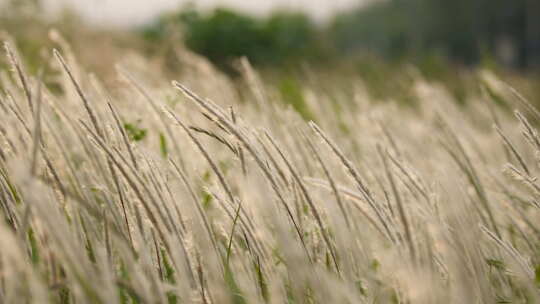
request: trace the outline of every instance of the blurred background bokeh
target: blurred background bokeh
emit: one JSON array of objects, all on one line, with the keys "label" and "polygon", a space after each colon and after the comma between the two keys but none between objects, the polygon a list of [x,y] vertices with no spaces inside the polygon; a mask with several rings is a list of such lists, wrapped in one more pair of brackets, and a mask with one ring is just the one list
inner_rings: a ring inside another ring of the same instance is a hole
[{"label": "blurred background bokeh", "polygon": [[4,39],[8,36],[15,40],[31,68],[36,68],[44,49],[57,46],[58,42],[49,35],[51,29],[55,28],[74,49],[85,65],[105,75],[116,60],[135,50],[146,57],[161,62],[158,69],[172,76],[184,67],[175,50],[184,49],[205,58],[230,78],[234,78],[238,71],[238,59],[244,56],[268,77],[293,80],[308,69],[336,75],[359,74],[364,78],[372,95],[379,99],[394,98],[406,100],[409,75],[413,74],[443,83],[463,102],[476,71],[488,68],[519,88],[533,100],[538,96],[537,75],[540,65],[540,1],[534,0],[297,0],[248,1],[236,0],[201,0],[197,1],[163,0],[148,1],[138,0],[1,0],[0,27]]}]

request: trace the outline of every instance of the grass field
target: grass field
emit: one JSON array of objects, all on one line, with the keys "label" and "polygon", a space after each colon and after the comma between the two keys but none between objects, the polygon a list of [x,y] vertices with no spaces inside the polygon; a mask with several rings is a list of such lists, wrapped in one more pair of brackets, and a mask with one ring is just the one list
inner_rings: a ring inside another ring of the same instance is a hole
[{"label": "grass field", "polygon": [[[12,45],[5,44],[8,67],[0,73],[0,303],[540,303],[540,185],[537,180],[540,151],[540,113],[525,98],[488,71],[479,71],[472,85],[480,90],[460,104],[448,90],[413,73],[409,77],[412,105],[376,100],[359,77],[330,82],[318,73],[308,73],[305,82],[266,83],[245,59],[240,65],[240,78],[233,82],[202,59],[186,51],[182,55],[186,67],[173,80],[148,72],[152,63],[137,56],[125,58],[112,79],[88,73],[67,45],[45,57],[36,73],[30,73]],[[104,55],[94,46],[96,62]]]}]

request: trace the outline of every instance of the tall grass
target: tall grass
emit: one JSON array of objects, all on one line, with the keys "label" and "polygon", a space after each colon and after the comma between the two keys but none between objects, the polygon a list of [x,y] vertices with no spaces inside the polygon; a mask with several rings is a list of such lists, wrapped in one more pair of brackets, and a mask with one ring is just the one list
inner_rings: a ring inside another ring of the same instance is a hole
[{"label": "tall grass", "polygon": [[[103,84],[77,64],[70,50],[53,51],[41,74],[29,75],[13,47],[5,46],[12,70],[1,70],[0,119],[0,303],[538,303],[540,299],[540,186],[537,181],[540,140],[536,127],[540,118],[533,106],[508,86],[487,74],[481,84],[487,93],[459,106],[446,90],[415,77],[415,108],[372,101],[357,79],[350,80],[351,92],[323,89],[315,85],[301,87],[306,109],[315,122],[306,122],[300,114],[279,100],[279,89],[265,83],[245,59],[241,64],[246,102],[235,100],[232,85],[194,56],[191,69],[171,85],[167,79],[147,81],[140,69],[118,67],[120,83]],[[55,71],[56,92],[51,92],[41,79],[50,71]],[[214,97],[212,101],[192,87]],[[509,106],[516,109],[515,115],[505,109]]]}]

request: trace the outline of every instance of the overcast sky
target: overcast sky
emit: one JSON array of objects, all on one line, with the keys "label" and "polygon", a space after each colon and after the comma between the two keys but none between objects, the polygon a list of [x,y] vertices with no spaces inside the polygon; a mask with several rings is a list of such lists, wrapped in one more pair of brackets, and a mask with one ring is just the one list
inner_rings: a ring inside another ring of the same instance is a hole
[{"label": "overcast sky", "polygon": [[217,6],[223,6],[232,7],[256,14],[264,14],[276,8],[288,8],[304,10],[319,20],[322,20],[338,10],[344,10],[362,1],[363,0],[42,0],[47,4],[48,8],[57,8],[65,4],[67,4],[74,8],[84,17],[93,23],[100,24],[125,26],[147,22],[160,13],[164,11],[176,8],[188,2],[194,3],[197,7],[204,8],[211,8]]}]

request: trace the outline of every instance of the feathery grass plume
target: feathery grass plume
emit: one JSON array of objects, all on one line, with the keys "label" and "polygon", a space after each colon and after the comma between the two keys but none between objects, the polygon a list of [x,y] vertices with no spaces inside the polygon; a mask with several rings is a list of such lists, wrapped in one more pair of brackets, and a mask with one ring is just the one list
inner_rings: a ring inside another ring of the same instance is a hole
[{"label": "feathery grass plume", "polygon": [[302,136],[319,164],[320,164],[331,188],[341,212],[346,223],[349,228],[351,224],[350,220],[336,185],[336,183],[331,174],[314,145],[308,137],[302,132]]},{"label": "feathery grass plume", "polygon": [[220,109],[215,105],[203,100],[182,85],[173,81],[173,85],[179,89],[188,97],[210,113],[215,116],[217,120],[223,124],[232,134],[238,138],[256,161],[258,166],[263,172],[270,183],[274,192],[285,209],[299,237],[306,252],[306,255],[310,261],[311,259],[306,247],[303,235],[298,226],[287,203],[283,197],[277,184],[275,179],[250,143],[248,139],[228,121],[226,117],[222,114]]},{"label": "feathery grass plume", "polygon": [[[404,208],[402,199],[398,189],[397,188],[394,176],[390,170],[388,163],[387,158],[391,158],[392,159],[388,152],[389,151],[383,151],[381,147],[378,145],[379,154],[383,160],[383,164],[392,192],[393,192],[400,218],[405,231],[405,235],[407,242],[412,261],[414,262],[416,259],[416,252],[415,245],[413,240],[411,228],[409,222],[409,220]],[[399,169],[403,171],[402,167],[398,165]],[[397,161],[393,160],[396,165]]]},{"label": "feathery grass plume", "polygon": [[327,247],[331,254],[337,272],[340,273],[340,268],[337,261],[337,256],[334,249],[327,232],[321,216],[318,211],[306,187],[294,168],[289,161],[277,144],[269,134],[265,133],[268,139],[275,149],[279,154],[291,173],[296,182],[299,186],[305,199],[308,203],[308,204],[320,230]]},{"label": "feathery grass plume", "polygon": [[[248,217],[244,209],[241,208],[242,203],[237,200],[233,194],[231,188],[228,183],[225,177],[214,161],[205,149],[199,140],[195,137],[191,131],[191,128],[187,127],[169,108],[168,111],[173,118],[182,128],[185,131],[207,161],[214,172],[218,177],[218,179],[223,189],[227,195],[230,205],[236,208],[235,205],[238,205],[239,210],[242,211],[242,215],[240,218],[240,222],[243,224],[251,238],[254,243],[257,243],[257,241],[253,236],[252,231],[247,227],[246,221],[247,220],[243,219]],[[253,227],[253,225],[250,226]]]},{"label": "feathery grass plume", "polygon": [[499,135],[503,141],[506,147],[510,150],[512,154],[526,173],[528,174],[526,175],[530,175],[531,173],[525,162],[523,158],[515,147],[507,137],[497,125],[494,125],[493,127]]},{"label": "feathery grass plume", "polygon": [[384,228],[387,236],[392,242],[394,239],[386,221],[379,206],[375,202],[372,196],[370,190],[366,186],[360,177],[359,174],[352,164],[344,155],[340,150],[324,133],[313,121],[309,123],[312,128],[324,141],[332,150],[340,160],[347,170],[353,179],[357,183],[357,187],[362,195],[362,196],[376,214],[379,221]]},{"label": "feathery grass plume", "polygon": [[[501,234],[494,214],[486,193],[486,190],[481,182],[477,172],[469,157],[457,135],[453,131],[447,123],[441,118],[439,122],[441,127],[451,142],[451,143],[441,142],[442,147],[448,152],[459,167],[466,175],[469,182],[473,187],[484,209],[488,216],[491,225],[496,235],[500,237]],[[452,143],[452,147],[448,145]]]},{"label": "feathery grass plume", "polygon": [[33,97],[31,93],[30,84],[28,83],[28,79],[21,64],[8,43],[9,42],[5,42],[4,47],[5,51],[14,71],[15,71],[23,88],[24,93],[26,97],[30,111],[33,112],[34,110]]}]

